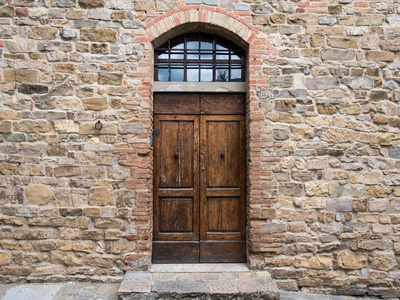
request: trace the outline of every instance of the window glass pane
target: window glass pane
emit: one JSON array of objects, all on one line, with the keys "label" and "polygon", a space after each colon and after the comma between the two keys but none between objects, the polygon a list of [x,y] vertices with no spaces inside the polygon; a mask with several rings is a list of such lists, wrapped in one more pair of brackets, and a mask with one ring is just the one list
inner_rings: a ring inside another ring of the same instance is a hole
[{"label": "window glass pane", "polygon": [[211,68],[206,68],[202,67],[201,70],[201,76],[200,81],[203,82],[212,82],[213,80],[213,69]]},{"label": "window glass pane", "polygon": [[164,53],[160,53],[158,56],[158,59],[168,59],[168,53],[166,52],[162,52]]},{"label": "window glass pane", "polygon": [[186,46],[188,50],[192,50],[199,49],[199,40],[197,39],[189,39],[187,40],[187,44]]},{"label": "window glass pane", "polygon": [[240,69],[231,69],[231,80],[229,81],[241,81],[242,75],[242,70]]},{"label": "window glass pane", "polygon": [[213,44],[213,43],[211,39],[202,39],[200,45],[201,43],[201,49],[208,50],[212,50]]},{"label": "window glass pane", "polygon": [[240,62],[241,61],[241,57],[235,54],[231,54],[231,60],[238,60]]},{"label": "window glass pane", "polygon": [[187,81],[194,82],[192,81],[198,82],[199,80],[199,67],[195,68],[188,68],[187,71]]},{"label": "window glass pane", "polygon": [[160,68],[159,66],[158,71],[158,81],[168,81],[168,68]]},{"label": "window glass pane", "polygon": [[199,60],[199,56],[198,51],[190,51],[189,53],[188,51],[187,58],[188,59],[192,59],[190,60],[196,59],[194,60]]},{"label": "window glass pane", "polygon": [[223,50],[228,51],[228,47],[219,43],[217,44],[216,45],[216,50]]},{"label": "window glass pane", "polygon": [[179,59],[183,60],[183,54],[176,51],[174,52],[171,51],[171,59]]},{"label": "window glass pane", "polygon": [[229,81],[229,69],[216,69],[216,81],[225,82]]},{"label": "window glass pane", "polygon": [[204,33],[194,33],[179,36],[168,41],[161,47],[154,50],[157,56],[155,68],[156,78],[160,81],[187,81],[194,82],[198,81],[207,82],[218,81],[222,82],[233,81],[242,81],[245,71],[244,51],[237,47],[228,40]]},{"label": "window glass pane", "polygon": [[200,59],[203,60],[212,60],[213,56],[212,57],[212,52],[208,51],[204,51],[200,53],[202,54],[201,55]]},{"label": "window glass pane", "polygon": [[183,68],[181,68],[171,67],[171,81],[183,81],[184,79],[184,72]]},{"label": "window glass pane", "polygon": [[216,56],[216,60],[229,60],[229,55],[227,54],[217,54]]},{"label": "window glass pane", "polygon": [[171,45],[171,49],[175,50],[176,49],[184,49],[184,43],[183,41],[179,43],[174,45]]}]

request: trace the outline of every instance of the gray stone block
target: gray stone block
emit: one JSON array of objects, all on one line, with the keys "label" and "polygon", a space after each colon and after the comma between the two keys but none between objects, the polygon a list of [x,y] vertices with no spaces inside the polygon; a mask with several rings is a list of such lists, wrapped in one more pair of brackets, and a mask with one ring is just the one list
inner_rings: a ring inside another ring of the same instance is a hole
[{"label": "gray stone block", "polygon": [[203,2],[202,0],[203,4],[215,6],[219,5],[218,4],[218,0],[203,0]]},{"label": "gray stone block", "polygon": [[153,288],[152,287],[152,291],[160,294],[201,294],[208,293],[208,288],[204,282],[192,281],[168,281],[164,282],[156,282]]},{"label": "gray stone block", "polygon": [[249,10],[249,6],[247,4],[241,3],[237,3],[234,8],[237,11],[247,11]]}]

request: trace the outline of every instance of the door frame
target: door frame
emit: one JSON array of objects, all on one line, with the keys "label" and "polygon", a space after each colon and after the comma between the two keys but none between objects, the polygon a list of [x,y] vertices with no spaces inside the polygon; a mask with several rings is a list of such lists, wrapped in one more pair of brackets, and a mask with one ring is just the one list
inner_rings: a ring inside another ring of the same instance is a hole
[{"label": "door frame", "polygon": [[[235,83],[222,83],[231,87],[236,86],[237,92],[234,94],[242,94],[245,98],[244,114],[237,114],[233,113],[233,115],[240,116],[244,119],[244,121],[241,126],[244,126],[243,135],[239,138],[245,140],[240,143],[244,158],[241,164],[243,164],[244,174],[242,172],[240,178],[244,181],[244,186],[241,190],[240,197],[244,199],[244,203],[240,210],[245,223],[240,225],[243,229],[245,237],[244,245],[245,249],[245,255],[247,262],[249,258],[248,253],[248,240],[249,236],[248,231],[248,193],[247,189],[248,175],[247,148],[248,144],[247,137],[247,126],[248,128],[247,119],[247,99],[246,94],[243,90],[244,85],[241,81],[239,84]],[[155,174],[154,170],[157,166],[155,156],[156,146],[154,142],[154,137],[152,138],[153,144],[153,186],[152,211],[155,207],[156,189]],[[155,95],[158,93],[168,94],[164,91],[153,91],[153,120],[152,124],[154,130],[156,122]],[[201,211],[203,206],[199,207],[199,244],[201,244],[202,235],[202,231],[200,228],[202,226],[202,219],[204,218],[205,212]],[[157,226],[158,222],[156,215],[158,216],[157,212],[152,212],[153,223],[152,221],[153,226],[152,235],[154,232],[154,226]],[[218,94],[224,97],[228,96],[233,93],[219,92],[216,93],[212,88],[206,93]],[[199,175],[200,175],[203,161],[200,157],[200,153],[202,148],[200,141],[196,141],[199,143]],[[198,117],[198,125],[199,129],[202,127],[201,122],[203,116],[214,116],[211,114],[200,115]],[[194,91],[190,90],[189,94],[207,94],[203,91]],[[200,179],[205,176],[199,176],[199,191],[204,183]],[[206,196],[199,193],[198,198],[198,202],[204,201],[203,196]],[[153,254],[154,240],[152,236],[150,249]],[[191,115],[187,111],[183,111],[182,115]],[[192,83],[179,83],[185,85],[192,86]],[[169,89],[168,92],[173,93],[178,93],[176,91]],[[228,241],[226,250],[229,251],[230,245]],[[202,140],[202,134],[200,130],[199,140]],[[223,103],[219,105],[223,108]],[[151,259],[151,263],[153,263],[153,259]],[[182,92],[180,89],[178,92]],[[186,90],[184,93],[188,93]]]}]

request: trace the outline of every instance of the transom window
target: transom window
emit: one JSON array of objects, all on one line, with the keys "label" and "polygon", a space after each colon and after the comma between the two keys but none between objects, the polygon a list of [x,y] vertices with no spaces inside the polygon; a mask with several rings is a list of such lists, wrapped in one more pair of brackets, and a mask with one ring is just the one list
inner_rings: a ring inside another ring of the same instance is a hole
[{"label": "transom window", "polygon": [[218,36],[200,33],[194,34],[186,34],[169,40],[163,45],[155,50],[155,81],[202,82],[236,82],[245,81],[245,55],[244,51],[228,41]]}]

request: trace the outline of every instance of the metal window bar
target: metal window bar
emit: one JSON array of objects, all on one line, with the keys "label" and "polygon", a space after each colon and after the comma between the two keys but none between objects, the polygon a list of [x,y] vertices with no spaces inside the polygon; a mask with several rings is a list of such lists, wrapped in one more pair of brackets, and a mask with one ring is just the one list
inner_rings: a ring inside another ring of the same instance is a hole
[{"label": "metal window bar", "polygon": [[[225,81],[244,81],[245,75],[245,52],[230,42],[218,36],[199,33],[197,34],[185,34],[176,38],[168,40],[165,44],[155,50],[155,69],[154,80],[160,81],[159,74],[160,69],[167,71],[167,80],[161,81],[173,81],[173,76],[172,71],[180,70],[183,72],[181,81],[193,81],[188,79],[188,70],[196,69],[198,73],[196,76],[197,81],[202,81],[202,71],[208,70],[212,69],[212,76],[211,81],[221,81],[217,77],[218,70],[227,70]],[[202,41],[212,41],[212,49],[202,49]],[[240,70],[240,80],[233,79],[232,70]],[[188,48],[188,40],[197,42],[197,48]],[[211,55],[212,59],[203,59],[201,55]],[[182,49],[172,49],[179,45],[183,45]],[[191,58],[187,58],[195,55],[197,55],[197,59]],[[240,59],[233,59],[232,56],[238,57]],[[216,48],[224,48],[227,50],[218,49]]]}]

